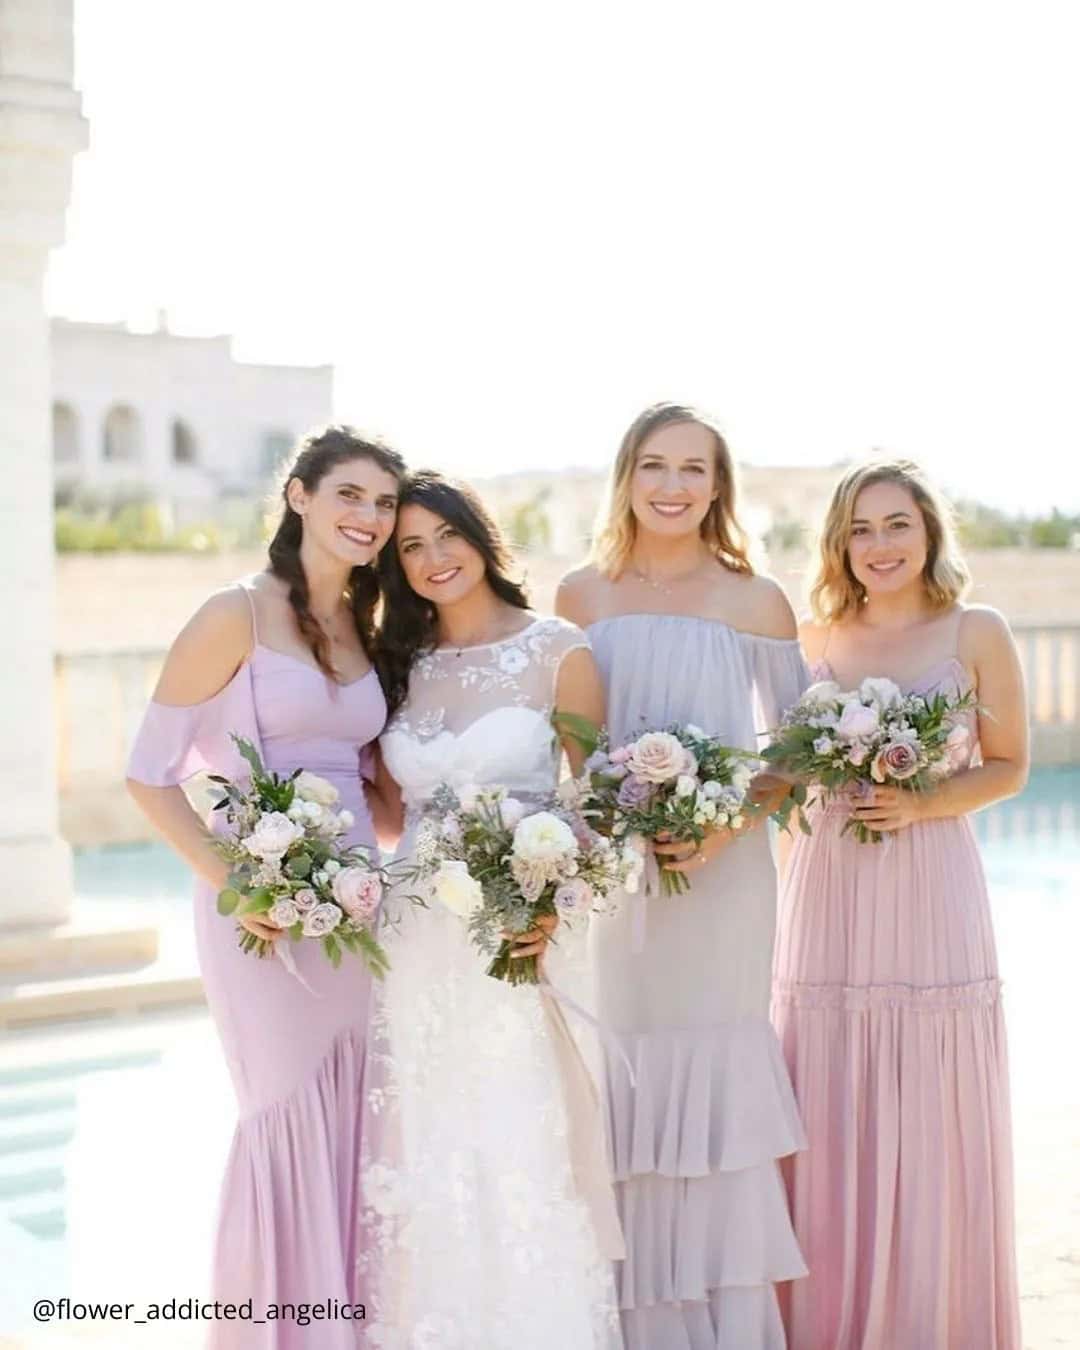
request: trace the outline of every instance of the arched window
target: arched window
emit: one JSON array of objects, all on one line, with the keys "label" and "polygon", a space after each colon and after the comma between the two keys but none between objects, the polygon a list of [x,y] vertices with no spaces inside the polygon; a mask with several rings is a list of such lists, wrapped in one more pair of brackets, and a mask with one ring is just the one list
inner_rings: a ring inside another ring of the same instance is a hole
[{"label": "arched window", "polygon": [[135,410],[127,405],[114,405],[107,414],[104,429],[104,460],[111,462],[135,463],[142,459],[143,437],[141,422]]},{"label": "arched window", "polygon": [[172,426],[172,458],[174,463],[178,465],[194,465],[198,459],[197,446],[194,434],[188,424],[180,419],[174,419]]},{"label": "arched window", "polygon": [[54,464],[59,467],[68,467],[76,465],[79,460],[78,420],[75,411],[69,404],[58,402],[52,406],[52,439]]}]

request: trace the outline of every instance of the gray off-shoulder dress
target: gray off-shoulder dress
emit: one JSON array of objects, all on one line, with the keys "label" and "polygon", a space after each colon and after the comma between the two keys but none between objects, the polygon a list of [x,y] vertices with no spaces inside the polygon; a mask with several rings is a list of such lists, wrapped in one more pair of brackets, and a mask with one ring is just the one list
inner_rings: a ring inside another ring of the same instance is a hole
[{"label": "gray off-shoulder dress", "polygon": [[[626,1350],[782,1350],[785,1340],[773,1284],[807,1273],[792,1230],[777,1161],[806,1145],[783,1057],[768,1017],[777,883],[767,830],[762,827],[741,838],[693,875],[689,894],[648,898],[643,928],[633,902],[594,922],[591,937],[600,1019],[615,1033],[633,1067],[632,1080],[622,1056],[606,1054],[606,1097],[617,1194],[628,1251],[619,1271],[621,1311]],[[809,680],[797,642],[754,636],[713,620],[671,615],[629,614],[596,621],[587,631],[607,689],[608,723],[614,745],[676,723],[694,723],[732,745],[752,750]]]}]

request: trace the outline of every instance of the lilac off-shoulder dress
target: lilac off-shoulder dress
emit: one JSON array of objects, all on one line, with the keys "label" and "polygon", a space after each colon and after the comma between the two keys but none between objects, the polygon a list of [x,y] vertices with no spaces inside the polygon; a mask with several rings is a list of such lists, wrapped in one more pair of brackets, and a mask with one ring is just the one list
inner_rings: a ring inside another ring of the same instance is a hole
[{"label": "lilac off-shoulder dress", "polygon": [[[300,980],[277,958],[260,960],[239,951],[232,921],[217,914],[215,891],[202,881],[196,884],[194,914],[199,959],[207,997],[237,1093],[239,1117],[222,1187],[213,1276],[214,1298],[235,1303],[251,1298],[256,1319],[269,1303],[353,1303],[363,1296],[356,1286],[361,1102],[370,978],[360,960],[347,958],[335,971],[315,943],[292,947]],[[312,664],[261,645],[256,636],[251,656],[222,690],[202,704],[182,708],[151,702],[134,744],[128,770],[130,778],[154,786],[176,785],[203,769],[240,779],[249,772],[230,739],[231,732],[248,738],[259,748],[267,767],[282,774],[303,767],[333,782],[356,822],[344,843],[374,844],[374,833],[363,792],[363,778],[371,761],[369,746],[384,726],[387,706],[374,671],[349,685],[335,685]],[[213,1322],[208,1343],[218,1350],[355,1350],[359,1327],[339,1316],[300,1327],[294,1319]]]}]

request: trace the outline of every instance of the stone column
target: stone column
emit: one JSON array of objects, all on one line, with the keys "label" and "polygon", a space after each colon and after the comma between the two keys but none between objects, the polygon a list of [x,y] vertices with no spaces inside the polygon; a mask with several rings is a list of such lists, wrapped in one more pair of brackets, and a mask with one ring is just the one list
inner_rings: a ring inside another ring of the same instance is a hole
[{"label": "stone column", "polygon": [[43,304],[43,281],[50,250],[62,242],[74,154],[86,146],[87,128],[72,80],[72,0],[0,0],[0,465],[0,592],[3,596],[4,658],[0,665],[0,927],[29,922],[58,923],[69,915],[72,891],[70,850],[58,834],[53,682],[53,597],[52,464],[48,325]]}]

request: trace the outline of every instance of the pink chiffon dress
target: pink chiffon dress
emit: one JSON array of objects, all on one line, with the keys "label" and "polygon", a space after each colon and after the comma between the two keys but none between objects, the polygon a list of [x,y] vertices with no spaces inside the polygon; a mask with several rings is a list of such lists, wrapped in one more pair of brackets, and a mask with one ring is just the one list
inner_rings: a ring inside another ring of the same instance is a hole
[{"label": "pink chiffon dress", "polygon": [[[296,977],[278,957],[261,960],[238,950],[234,920],[219,916],[213,888],[199,880],[195,889],[194,917],[201,974],[238,1098],[239,1116],[223,1182],[213,1269],[213,1297],[228,1302],[252,1301],[252,1319],[209,1322],[209,1345],[217,1350],[355,1350],[362,1324],[341,1313],[303,1326],[292,1316],[265,1318],[269,1303],[354,1305],[363,1298],[356,1286],[361,1108],[370,978],[360,959],[347,957],[335,971],[316,943],[293,945]],[[150,702],[130,756],[128,777],[153,786],[176,785],[205,769],[239,780],[250,772],[229,738],[232,732],[254,741],[267,767],[285,775],[302,766],[333,783],[356,820],[345,844],[374,844],[374,833],[362,786],[371,762],[370,744],[382,731],[387,709],[375,671],[347,685],[336,685],[311,663],[261,645],[253,628],[254,650],[227,686],[203,704],[181,707]]]},{"label": "pink chiffon dress", "polygon": [[[968,818],[926,820],[865,845],[842,831],[849,809],[836,800],[813,814],[811,838],[797,834],[782,892],[774,974],[773,1012],[810,1145],[784,1163],[795,1230],[811,1274],[788,1290],[786,1317],[791,1350],[1018,1350],[1021,1345],[1014,1249],[1013,1193],[1006,1042],[997,965],[984,873]],[[964,667],[952,657],[927,672],[908,692],[959,695],[970,686]],[[971,715],[971,759],[979,754]],[[814,672],[818,679],[834,678],[824,664]]]}]

